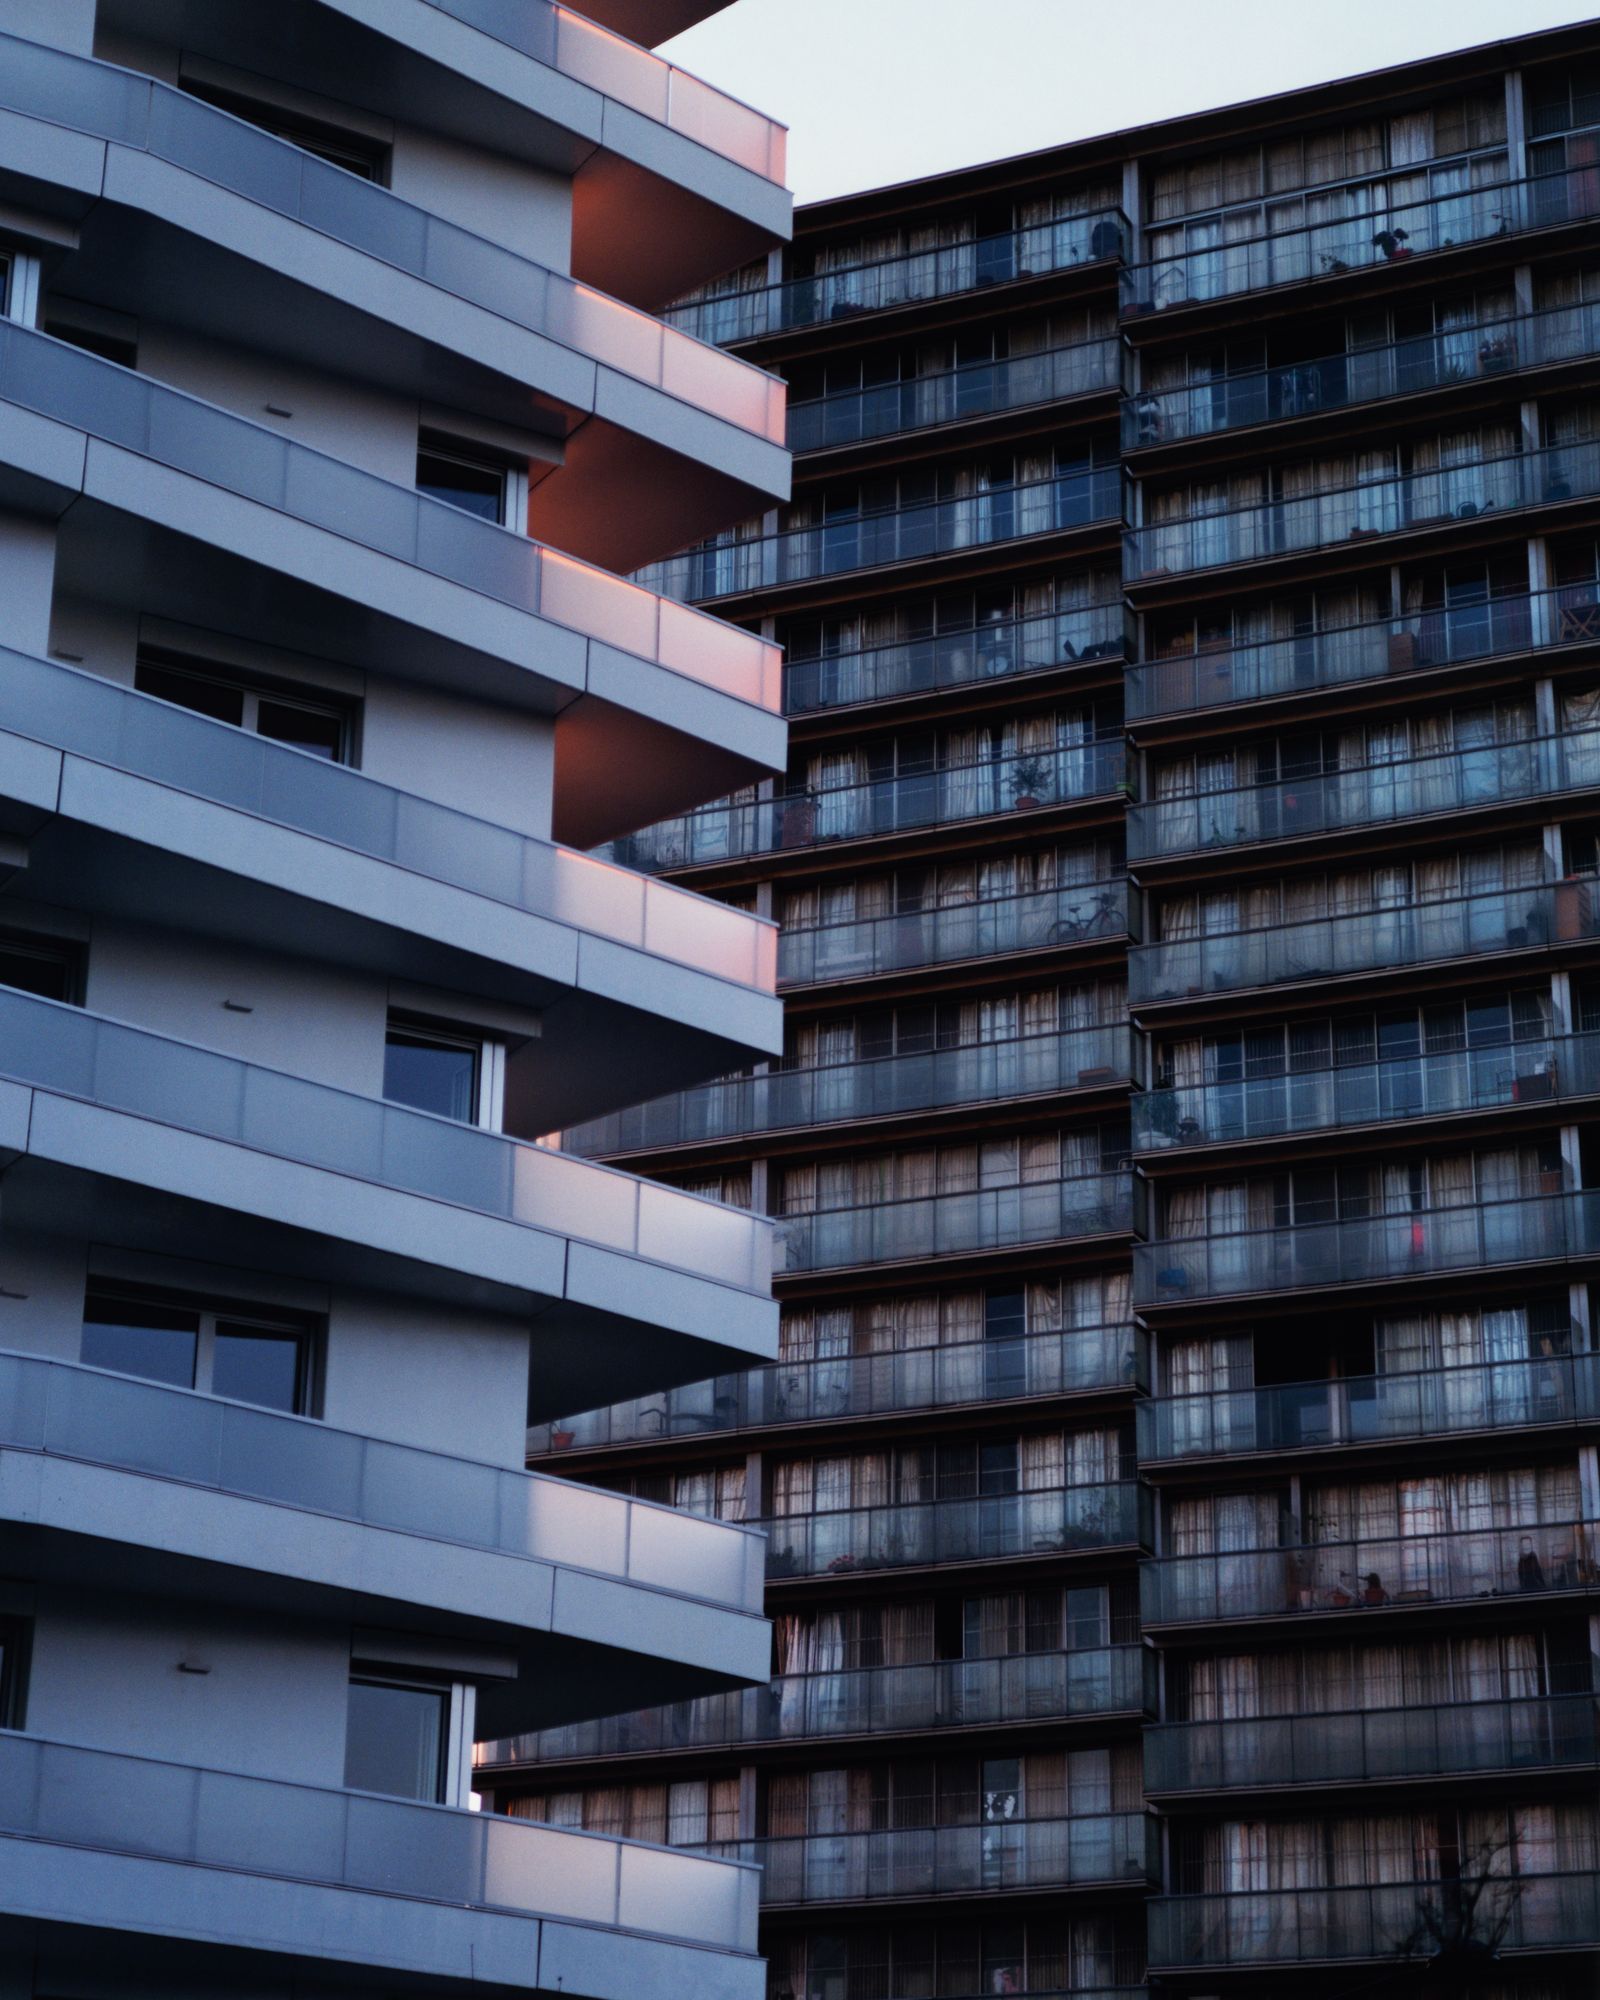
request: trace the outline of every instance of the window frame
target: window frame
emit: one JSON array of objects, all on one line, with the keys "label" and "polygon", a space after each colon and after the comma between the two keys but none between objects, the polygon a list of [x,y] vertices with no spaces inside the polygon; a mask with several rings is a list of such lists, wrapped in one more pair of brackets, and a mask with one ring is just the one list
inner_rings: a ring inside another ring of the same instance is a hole
[{"label": "window frame", "polygon": [[[131,1381],[152,1381],[156,1379],[82,1360],[84,1338],[96,1300],[194,1315],[196,1322],[194,1376],[186,1391],[240,1407],[320,1421],[322,1359],[326,1328],[310,1315],[256,1301],[230,1301],[171,1288],[146,1286],[91,1276],[86,1284],[80,1322],[79,1363]],[[280,1337],[292,1336],[297,1344],[294,1402],[289,1410],[221,1394],[214,1388],[217,1339],[220,1329],[257,1327]]]},{"label": "window frame", "polygon": [[[0,957],[9,952],[47,962],[58,962],[64,967],[66,991],[60,999],[47,995],[32,996],[54,1000],[56,1004],[83,1006],[86,968],[86,948],[81,940],[46,932],[36,932],[0,925]],[[31,989],[13,986],[0,977],[0,990],[30,994]]]},{"label": "window frame", "polygon": [[[494,524],[515,533],[526,535],[531,479],[528,463],[469,438],[423,425],[418,434],[415,481],[420,494],[423,490],[421,473],[424,456],[477,471],[494,473],[500,480],[500,504]],[[423,495],[478,520],[486,518],[435,493]]]},{"label": "window frame", "polygon": [[391,1008],[385,1022],[385,1059],[393,1038],[398,1035],[425,1046],[469,1050],[475,1057],[474,1094],[474,1117],[457,1122],[444,1114],[388,1096],[386,1074],[383,1102],[489,1132],[502,1133],[506,1086],[506,1043],[490,1031],[468,1023]]},{"label": "window frame", "polygon": [[362,1653],[351,1654],[347,1680],[345,1760],[342,1779],[345,1790],[360,1790],[349,1783],[349,1695],[357,1686],[380,1687],[437,1695],[443,1713],[434,1794],[427,1799],[404,1793],[366,1793],[362,1795],[466,1808],[472,1804],[477,1690],[475,1683],[454,1677],[447,1672],[376,1659]]},{"label": "window frame", "polygon": [[[264,741],[332,765],[359,769],[358,736],[359,703],[312,683],[276,678],[169,648],[140,645],[135,656],[134,691],[219,724],[258,736]],[[297,708],[332,719],[338,727],[339,747],[336,755],[327,759],[286,739],[262,734],[258,724],[262,702]],[[141,685],[145,670],[174,675],[240,695],[242,719],[236,724]]]}]

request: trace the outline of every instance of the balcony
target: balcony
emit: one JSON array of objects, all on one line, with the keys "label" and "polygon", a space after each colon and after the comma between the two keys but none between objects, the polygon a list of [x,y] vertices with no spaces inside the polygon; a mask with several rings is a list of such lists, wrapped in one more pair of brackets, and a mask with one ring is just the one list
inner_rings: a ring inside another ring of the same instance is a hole
[{"label": "balcony", "polygon": [[1042,1181],[938,1194],[779,1217],[775,1220],[776,1273],[790,1275],[819,1270],[998,1251],[1032,1244],[1124,1234],[1131,1228],[1131,1181],[1126,1172],[1105,1172],[1056,1181]]},{"label": "balcony", "polygon": [[1140,1812],[1071,1818],[806,1836],[725,1843],[712,1851],[762,1866],[761,1908],[886,1899],[927,1900],[1035,1890],[1119,1886],[1140,1888],[1157,1876],[1155,1825]]},{"label": "balcony", "polygon": [[865,1572],[1132,1548],[1149,1543],[1148,1494],[1135,1480],[957,1499],[933,1500],[774,1518],[759,1524],[766,1532],[768,1580],[842,1576]]},{"label": "balcony", "polygon": [[1471,1916],[1475,1936],[1499,1935],[1498,1954],[1592,1946],[1600,1936],[1600,1876],[1586,1872],[1497,1877],[1475,1909],[1464,1913],[1459,1887],[1447,1881],[1357,1886],[1307,1886],[1291,1889],[1153,1898],[1148,1905],[1150,1966],[1171,1969],[1352,1960],[1430,1959],[1464,1914]]},{"label": "balcony", "polygon": [[1599,917],[1578,881],[1488,891],[1462,898],[1410,903],[1327,917],[1283,922],[1274,928],[1170,939],[1131,947],[1128,956],[1129,1000],[1149,1003],[1376,972],[1465,958],[1513,953],[1594,938]]},{"label": "balcony", "polygon": [[1261,1386],[1140,1401],[1137,1408],[1140,1462],[1152,1464],[1451,1437],[1480,1432],[1600,1421],[1600,1353],[1586,1352],[1522,1357],[1445,1368]]},{"label": "balcony", "polygon": [[1397,1281],[1528,1263],[1548,1263],[1593,1256],[1600,1247],[1600,1190],[1579,1190],[1196,1238],[1175,1238],[1134,1244],[1134,1296],[1137,1303],[1153,1306],[1196,1300]]},{"label": "balcony", "polygon": [[1588,358],[1600,354],[1600,307],[1579,304],[1474,325],[1263,369],[1231,374],[1125,399],[1122,412],[1123,449],[1128,453],[1273,423],[1284,422]]},{"label": "balcony", "polygon": [[665,318],[709,343],[735,344],[794,329],[827,325],[998,285],[1043,277],[1082,265],[1108,265],[1121,258],[1132,233],[1121,210],[1111,209],[838,269],[676,306]]},{"label": "balcony", "polygon": [[1036,539],[1120,522],[1122,514],[1121,472],[1114,464],[1061,472],[1050,478],[995,487],[967,497],[848,515],[811,525],[693,550],[637,571],[635,581],[643,588],[682,603],[699,603],[896,565],[927,561],[1018,540]]},{"label": "balcony", "polygon": [[1120,731],[1114,738],[888,777],[856,785],[811,790],[777,798],[718,803],[614,841],[600,850],[602,858],[642,873],[664,873],[758,855],[824,847],[839,842],[876,839],[982,818],[1105,799],[1121,790],[1125,769],[1125,746]]},{"label": "balcony", "polygon": [[1508,1528],[1475,1529],[1154,1559],[1141,1564],[1141,1616],[1146,1627],[1316,1616],[1370,1617],[1375,1610],[1402,1611],[1497,1600],[1510,1605],[1551,1593],[1593,1595],[1600,1586],[1600,1528],[1585,1522],[1551,1524],[1532,1521]]},{"label": "balcony", "polygon": [[789,1361],[530,1427],[527,1446],[530,1457],[663,1438],[685,1437],[1023,1399],[1088,1394],[1140,1387],[1149,1379],[1141,1330],[1125,1324],[1001,1336],[943,1346]]},{"label": "balcony", "polygon": [[1600,1759],[1596,1698],[1591,1694],[1443,1705],[1147,1725],[1144,1734],[1146,1791],[1152,1795],[1337,1785],[1593,1767]]},{"label": "balcony", "polygon": [[1521,512],[1593,497],[1600,492],[1600,443],[1589,441],[1388,477],[1290,499],[1280,498],[1226,512],[1200,513],[1127,530],[1124,536],[1124,577],[1133,584],[1218,568],[1269,562],[1295,554],[1336,549],[1374,555],[1394,537],[1492,519],[1499,527]]},{"label": "balcony", "polygon": [[1070,1651],[783,1676],[771,1684],[600,1720],[580,1722],[479,1747],[479,1767],[561,1762],[858,1736],[877,1738],[926,1732],[1140,1714],[1154,1705],[1154,1653],[1136,1644]]},{"label": "balcony", "polygon": [[780,929],[778,945],[778,988],[823,984],[966,960],[1126,940],[1126,880],[1116,880],[1065,885],[1011,897],[968,901],[813,927]]},{"label": "balcony", "polygon": [[1600,1035],[1588,1034],[1441,1051],[1335,1068],[1176,1086],[1134,1095],[1132,1102],[1135,1151],[1172,1150],[1436,1118],[1529,1104],[1582,1099],[1600,1094]]},{"label": "balcony", "polygon": [[763,1980],[756,1949],[757,1881],[748,1869],[713,1859],[475,1812],[159,1761],[7,1731],[0,1735],[0,1840],[6,1845],[7,1915],[90,1927],[101,1938],[119,1930],[228,1944],[294,1976],[292,1965],[360,1966],[378,1978],[474,1979],[520,1992],[571,1990],[625,2000],[642,1976],[665,1991],[705,1992],[723,2000],[758,2000]]},{"label": "balcony", "polygon": [[1048,403],[1061,403],[1118,389],[1121,372],[1121,343],[1110,338],[1072,344],[997,360],[959,364],[953,369],[857,390],[835,392],[789,404],[787,442],[793,453],[822,451],[895,434],[954,424]]},{"label": "balcony", "polygon": [[1120,661],[1131,654],[1127,616],[1119,599],[1022,620],[989,622],[973,630],[962,630],[858,651],[811,658],[786,657],[784,675],[785,709],[791,717],[816,711],[882,702],[1099,661]]},{"label": "balcony", "polygon": [[[1195,304],[1392,265],[1402,277],[1414,257],[1582,221],[1598,213],[1587,168],[1564,173],[1498,183],[1410,200],[1378,181],[1352,192],[1371,205],[1367,213],[1339,217],[1320,224],[1179,251],[1154,262],[1125,266],[1121,274],[1121,309],[1125,317],[1157,313]],[[1219,224],[1209,220],[1196,226],[1219,235]],[[1412,177],[1397,177],[1402,187]]]}]

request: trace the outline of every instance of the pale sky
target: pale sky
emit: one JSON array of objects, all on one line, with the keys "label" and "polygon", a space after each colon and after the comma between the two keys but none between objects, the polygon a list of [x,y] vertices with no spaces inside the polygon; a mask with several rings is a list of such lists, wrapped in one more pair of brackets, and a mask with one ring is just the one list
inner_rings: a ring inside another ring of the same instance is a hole
[{"label": "pale sky", "polygon": [[738,0],[726,11],[663,46],[662,53],[791,126],[789,180],[801,202],[913,178],[1526,32],[1591,18],[1594,7],[1549,0],[1320,0],[1084,0]]}]

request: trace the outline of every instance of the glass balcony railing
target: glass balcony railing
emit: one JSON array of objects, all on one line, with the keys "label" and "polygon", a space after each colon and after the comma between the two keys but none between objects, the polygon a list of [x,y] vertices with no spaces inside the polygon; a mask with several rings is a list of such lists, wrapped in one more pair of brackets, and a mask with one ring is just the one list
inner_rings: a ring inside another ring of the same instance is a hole
[{"label": "glass balcony railing", "polygon": [[753,1214],[577,1160],[550,1149],[247,1062],[20,992],[0,989],[0,1072],[17,1082],[169,1127],[527,1227],[557,1233],[765,1297],[768,1289],[770,1223]]},{"label": "glass balcony railing", "polygon": [[1600,1250],[1600,1190],[1578,1190],[1237,1233],[1136,1243],[1134,1247],[1134,1297],[1140,1304],[1155,1305],[1209,1298],[1412,1278],[1512,1264],[1558,1262]]},{"label": "glass balcony railing", "polygon": [[1435,1117],[1520,1104],[1582,1098],[1600,1094],[1600,1034],[1541,1038],[1499,1045],[1440,1051],[1328,1069],[1177,1086],[1134,1095],[1133,1123],[1135,1150],[1164,1150]]},{"label": "glass balcony railing", "polygon": [[1416,256],[1600,216],[1600,194],[1596,193],[1590,168],[1409,197],[1416,175],[1408,170],[1393,188],[1378,180],[1346,192],[1354,212],[1312,225],[1222,241],[1222,220],[1190,225],[1195,235],[1210,237],[1154,261],[1124,267],[1121,276],[1121,309],[1124,315],[1140,315],[1389,264],[1402,269]]},{"label": "glass balcony railing", "polygon": [[1414,531],[1512,514],[1600,494],[1600,442],[1584,441],[1513,455],[1482,459],[1386,477],[1294,498],[1278,498],[1230,511],[1201,512],[1124,531],[1124,574],[1129,581],[1145,581],[1213,568],[1263,562],[1306,551],[1365,546]]},{"label": "glass balcony railing", "polygon": [[787,131],[783,125],[685,72],[648,50],[549,0],[522,0],[514,8],[489,0],[429,0],[429,4],[508,46],[592,88],[769,181],[782,184],[785,175]]},{"label": "glass balcony railing", "polygon": [[778,943],[774,925],[564,847],[515,832],[69,666],[0,647],[0,729],[196,798],[206,799],[491,900],[717,977],[772,992]]},{"label": "glass balcony railing", "polygon": [[824,577],[935,558],[993,544],[1042,537],[1122,519],[1121,472],[1114,464],[1062,471],[1049,478],[997,486],[970,496],[849,515],[806,526],[692,550],[635,572],[635,583],[670,600],[692,604]]},{"label": "glass balcony railing", "polygon": [[786,713],[792,715],[870,703],[1093,661],[1131,658],[1128,617],[1119,599],[1015,621],[994,620],[978,627],[822,657],[796,657],[792,648],[786,657],[784,675]]},{"label": "glass balcony railing", "polygon": [[669,322],[707,341],[729,345],[794,328],[819,325],[1051,273],[1080,264],[1110,264],[1122,256],[1132,235],[1125,215],[1112,208],[908,253],[687,303],[666,314]]},{"label": "glass balcony railing", "polygon": [[1105,1087],[1125,1081],[1131,1073],[1132,1053],[1127,1025],[1119,1023],[819,1067],[786,1069],[713,1083],[570,1129],[563,1136],[564,1149],[588,1157],[697,1143],[715,1138],[941,1110],[964,1104]]},{"label": "glass balcony railing", "polygon": [[1599,916],[1580,881],[1492,890],[1457,899],[1429,901],[1280,923],[1275,929],[1227,932],[1131,946],[1128,956],[1129,995],[1134,1002],[1153,1002],[1477,956],[1514,952],[1593,937]]},{"label": "glass balcony railing", "polygon": [[1507,1528],[1462,1528],[1443,1533],[1321,1542],[1310,1545],[1161,1558],[1141,1564],[1142,1617],[1147,1626],[1351,1612],[1497,1599],[1519,1600],[1544,1593],[1593,1592],[1600,1584],[1600,1528],[1590,1523],[1528,1522]]},{"label": "glass balcony railing", "polygon": [[1600,1353],[1549,1353],[1453,1367],[1261,1386],[1144,1400],[1137,1405],[1140,1461],[1166,1462],[1451,1436],[1485,1430],[1600,1421]]},{"label": "glass balcony railing", "polygon": [[1137,1645],[1114,1645],[1059,1652],[779,1676],[766,1687],[739,1690],[601,1720],[576,1723],[478,1747],[479,1765],[567,1761],[851,1736],[874,1736],[1144,1712],[1153,1707],[1155,1654]]},{"label": "glass balcony railing", "polygon": [[1324,357],[1207,379],[1125,398],[1122,412],[1123,447],[1127,452],[1394,398],[1600,354],[1600,304],[1583,303],[1406,338],[1384,346],[1363,347]]},{"label": "glass balcony railing", "polygon": [[998,1335],[949,1345],[781,1362],[528,1428],[529,1457],[649,1439],[689,1436],[1014,1399],[1078,1394],[1144,1386],[1149,1379],[1143,1331],[1129,1324]]},{"label": "glass balcony railing", "polygon": [[661,873],[755,855],[893,835],[929,827],[1106,797],[1122,788],[1126,749],[1120,732],[1115,738],[888,777],[859,784],[734,803],[720,802],[620,838],[595,851],[602,859],[641,873]]},{"label": "glass balcony railing", "polygon": [[1114,390],[1119,386],[1121,349],[1115,338],[1082,342],[990,361],[963,363],[950,370],[856,390],[835,392],[789,404],[787,442],[794,453],[827,449],[878,437]]},{"label": "glass balcony railing", "polygon": [[1590,583],[1401,615],[1389,619],[1264,640],[1213,641],[1192,652],[1130,664],[1124,673],[1130,719],[1219,707],[1362,682],[1536,648],[1575,645],[1600,638],[1600,587]]},{"label": "glass balcony railing", "polygon": [[5,1449],[122,1470],[368,1526],[625,1579],[641,1586],[760,1612],[764,1550],[753,1532],[545,1475],[515,1471],[337,1429],[306,1419],[27,1354],[0,1351],[0,1443]]},{"label": "glass balcony railing", "polygon": [[786,1273],[966,1254],[1029,1244],[1126,1233],[1131,1226],[1131,1179],[1127,1173],[1108,1172],[1063,1179],[945,1193],[779,1217],[775,1221],[776,1271]]},{"label": "glass balcony railing", "polygon": [[1146,1791],[1151,1794],[1221,1791],[1232,1788],[1293,1787],[1594,1766],[1600,1758],[1596,1697],[1588,1694],[1399,1708],[1146,1725],[1144,1736]]},{"label": "glass balcony railing", "polygon": [[753,635],[657,596],[628,581],[372,473],[20,324],[0,322],[0,400],[72,427],[135,454],[510,607],[563,626],[743,701],[778,712],[782,695],[779,651]]},{"label": "glass balcony railing", "polygon": [[766,1532],[768,1579],[832,1575],[1138,1546],[1149,1542],[1148,1492],[1134,1480],[959,1499],[933,1500],[774,1518],[759,1524]]},{"label": "glass balcony railing", "polygon": [[817,1835],[723,1843],[704,1851],[762,1866],[762,1907],[885,1899],[921,1899],[1023,1890],[1119,1884],[1140,1885],[1157,1877],[1155,1822],[1136,1812],[1053,1820],[1017,1820],[984,1824]]},{"label": "glass balcony railing", "polygon": [[1232,790],[1198,793],[1134,804],[1126,816],[1129,860],[1326,834],[1600,788],[1600,731],[1579,731],[1556,737],[1488,743],[1427,756],[1303,776]]},{"label": "glass balcony railing", "polygon": [[0,108],[30,114],[165,161],[507,320],[781,445],[785,435],[785,389],[779,381],[634,309],[405,200],[187,93],[137,73],[7,36],[0,61]]},{"label": "glass balcony railing", "polygon": [[778,945],[778,983],[780,990],[944,963],[1123,939],[1127,930],[1126,880],[1064,885],[1016,896],[975,900],[803,928],[781,928]]},{"label": "glass balcony railing", "polygon": [[1219,1894],[1152,1898],[1148,1906],[1151,1967],[1198,1967],[1338,1960],[1431,1959],[1456,1926],[1469,1922],[1473,1939],[1498,1941],[1481,1954],[1491,1962],[1507,1953],[1594,1944],[1600,1937],[1600,1876],[1590,1871],[1571,1874],[1494,1875],[1481,1897],[1470,1883],[1470,1910],[1458,1885],[1437,1880],[1357,1886],[1312,1886]]}]

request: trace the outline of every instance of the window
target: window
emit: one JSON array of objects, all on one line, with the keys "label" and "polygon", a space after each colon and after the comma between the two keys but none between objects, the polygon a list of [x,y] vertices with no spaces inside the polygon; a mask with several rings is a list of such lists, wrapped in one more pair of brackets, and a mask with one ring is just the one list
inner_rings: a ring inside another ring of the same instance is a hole
[{"label": "window", "polygon": [[81,1360],[86,1365],[274,1410],[305,1414],[310,1400],[311,1329],[303,1322],[246,1309],[236,1312],[188,1300],[92,1287],[85,1305]]},{"label": "window", "polygon": [[375,1672],[353,1672],[349,1686],[344,1784],[347,1788],[420,1801],[441,1802],[446,1798],[451,1687],[421,1678],[395,1677]]},{"label": "window", "polygon": [[136,690],[334,763],[351,761],[351,718],[347,707],[309,691],[305,696],[288,689],[260,687],[222,667],[180,662],[141,652],[135,669]]},{"label": "window", "polygon": [[364,180],[382,184],[387,183],[390,148],[384,143],[331,122],[297,114],[244,93],[186,77],[180,79],[180,89]]},{"label": "window", "polygon": [[0,931],[0,985],[55,1001],[78,1005],[81,989],[82,951],[74,942],[38,935]]},{"label": "window", "polygon": [[449,1028],[397,1016],[390,1019],[386,1037],[383,1095],[389,1101],[463,1123],[499,1130],[504,1078],[504,1051],[501,1045],[467,1029]]},{"label": "window", "polygon": [[528,470],[489,452],[455,440],[424,434],[417,455],[416,485],[420,493],[495,524],[522,530],[527,518]]}]

